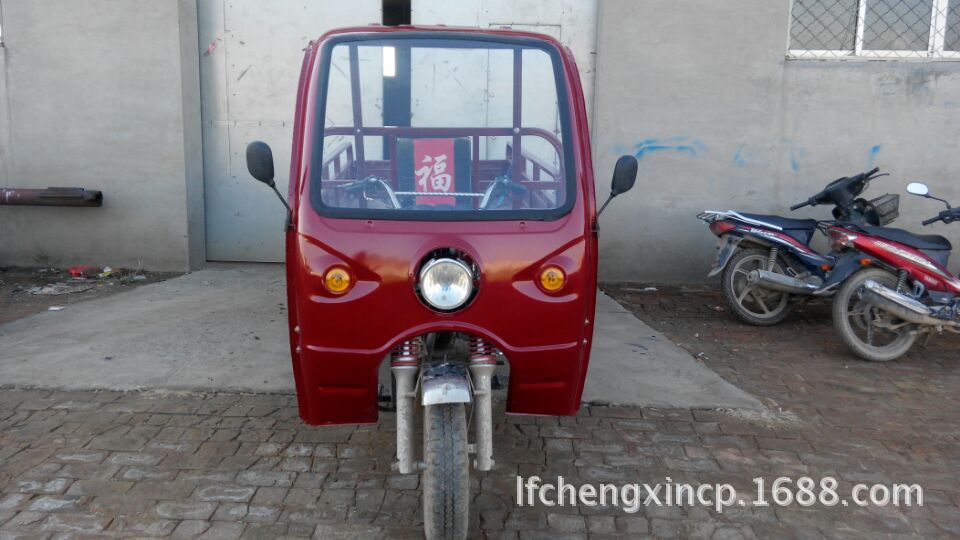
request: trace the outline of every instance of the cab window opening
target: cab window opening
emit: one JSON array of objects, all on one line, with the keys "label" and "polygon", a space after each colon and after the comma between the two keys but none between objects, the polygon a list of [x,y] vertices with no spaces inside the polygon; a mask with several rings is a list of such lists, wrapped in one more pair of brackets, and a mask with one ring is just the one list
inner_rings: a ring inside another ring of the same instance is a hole
[{"label": "cab window opening", "polygon": [[317,131],[323,135],[314,146],[310,196],[318,213],[332,217],[433,220],[554,219],[569,211],[577,194],[573,188],[569,113],[560,55],[550,44],[522,38],[482,39],[472,37],[414,38],[355,37],[330,40],[323,48],[319,79]]}]

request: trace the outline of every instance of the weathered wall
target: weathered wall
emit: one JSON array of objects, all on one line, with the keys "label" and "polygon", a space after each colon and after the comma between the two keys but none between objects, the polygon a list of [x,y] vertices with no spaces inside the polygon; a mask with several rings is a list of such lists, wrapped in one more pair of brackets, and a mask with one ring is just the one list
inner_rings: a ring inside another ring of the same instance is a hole
[{"label": "weathered wall", "polygon": [[200,21],[199,32],[203,121],[207,256],[210,260],[233,261],[282,261],[284,256],[283,230],[286,211],[268,188],[251,178],[246,169],[245,148],[252,140],[262,140],[270,145],[274,154],[277,183],[286,195],[293,130],[296,94],[304,50],[308,43],[331,29],[347,26],[363,26],[381,21],[381,0],[358,0],[347,3],[337,0],[200,0],[198,7]]},{"label": "weathered wall", "polygon": [[[8,185],[8,178],[10,161],[9,134],[9,116],[6,81],[6,63],[7,49],[0,41],[0,186],[4,186]],[[0,235],[2,235],[2,230],[0,230]]]},{"label": "weathered wall", "polygon": [[463,26],[485,28],[509,27],[518,30],[536,32],[552,36],[571,49],[576,57],[587,104],[588,114],[592,114],[595,62],[595,52],[597,21],[597,0],[553,0],[546,2],[539,0],[461,0],[454,2],[447,0],[411,0],[411,22],[416,25],[434,25]]},{"label": "weathered wall", "polygon": [[[413,23],[512,27],[554,34],[575,51],[588,95],[599,193],[606,193],[613,162],[622,152],[639,155],[641,166],[637,188],[612,205],[603,218],[601,277],[608,280],[703,281],[715,241],[694,215],[705,208],[782,213],[831,179],[879,165],[893,174],[876,182],[871,194],[902,193],[900,227],[944,234],[960,245],[960,227],[938,226],[921,229],[918,222],[939,210],[937,204],[904,195],[907,180],[926,179],[937,193],[959,202],[960,62],[785,60],[790,1],[741,0],[736,6],[700,0],[624,0],[543,2],[495,0],[413,0]],[[252,228],[282,220],[282,210],[243,171],[242,148],[253,137],[276,143],[279,171],[283,171],[289,140],[289,117],[302,44],[328,26],[374,22],[380,2],[367,0],[354,5],[302,2],[310,14],[293,22],[288,9],[251,1],[201,0],[201,8],[221,16],[222,26],[198,31],[203,50],[216,39],[218,45],[209,56],[197,50],[196,0],[3,0],[4,47],[0,49],[0,185],[22,187],[81,186],[105,192],[103,209],[0,207],[0,265],[88,263],[184,270],[205,260],[203,156],[218,182],[211,187],[238,196],[212,206],[226,216],[255,217]],[[208,132],[232,132],[200,142],[199,62],[216,66],[203,72],[205,97],[216,105],[204,109]],[[241,250],[260,250],[245,229],[224,218]],[[279,230],[270,226],[269,249],[275,258],[282,248]],[[826,208],[797,212],[798,216],[828,216]]]},{"label": "weathered wall", "polygon": [[[5,59],[0,87],[7,89],[9,152],[3,153],[0,135],[0,176],[4,186],[18,187],[78,186],[104,191],[103,208],[0,207],[0,265],[70,264],[83,263],[182,271],[204,263],[203,215],[196,10],[195,0],[3,0]],[[0,105],[0,134],[4,116]]]},{"label": "weathered wall", "polygon": [[[703,209],[736,209],[755,212],[790,214],[787,208],[819,190],[829,180],[878,166],[892,174],[876,181],[868,194],[901,193],[901,218],[895,225],[917,232],[944,234],[960,246],[960,226],[921,227],[919,222],[943,209],[937,203],[905,195],[907,181],[925,179],[935,193],[960,203],[960,159],[960,62],[785,60],[790,1],[742,0],[732,10],[728,3],[697,0],[605,0],[600,3],[593,148],[599,195],[607,193],[614,160],[622,153],[633,153],[641,160],[637,187],[612,205],[602,218],[601,278],[606,280],[703,281],[714,254],[714,238],[694,216]],[[798,210],[796,217],[829,217],[828,208]]]}]

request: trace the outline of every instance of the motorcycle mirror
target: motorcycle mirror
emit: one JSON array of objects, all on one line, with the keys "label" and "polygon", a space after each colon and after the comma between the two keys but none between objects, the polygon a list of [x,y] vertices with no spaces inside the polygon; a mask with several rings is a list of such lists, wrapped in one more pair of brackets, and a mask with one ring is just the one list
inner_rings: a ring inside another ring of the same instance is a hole
[{"label": "motorcycle mirror", "polygon": [[921,182],[912,182],[907,185],[906,191],[913,195],[924,197],[929,197],[929,189],[927,185]]},{"label": "motorcycle mirror", "polygon": [[611,192],[607,199],[596,214],[598,218],[613,198],[630,190],[634,186],[638,170],[638,163],[636,158],[631,155],[624,155],[619,158],[616,163],[611,183]]},{"label": "motorcycle mirror", "polygon": [[630,190],[634,186],[638,170],[638,163],[636,157],[629,155],[624,155],[617,160],[611,183],[611,196],[617,196]]},{"label": "motorcycle mirror", "polygon": [[246,149],[246,158],[248,170],[255,179],[265,184],[272,189],[286,208],[289,214],[291,210],[287,202],[277,189],[274,180],[274,162],[271,148],[267,143],[260,141],[254,141],[249,143]]},{"label": "motorcycle mirror", "polygon": [[246,149],[246,159],[248,171],[255,179],[270,186],[274,186],[274,162],[271,148],[265,142],[259,141],[254,141],[249,143]]}]

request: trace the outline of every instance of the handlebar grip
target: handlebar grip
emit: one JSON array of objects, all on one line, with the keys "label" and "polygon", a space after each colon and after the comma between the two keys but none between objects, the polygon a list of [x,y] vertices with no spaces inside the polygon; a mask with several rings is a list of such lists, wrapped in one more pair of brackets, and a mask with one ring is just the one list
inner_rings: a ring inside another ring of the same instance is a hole
[{"label": "handlebar grip", "polygon": [[931,218],[923,221],[921,225],[926,226],[936,222],[942,219],[942,216],[936,216],[938,217]]},{"label": "handlebar grip", "polygon": [[810,204],[810,200],[807,200],[807,201],[794,205],[790,207],[790,211],[793,211],[806,206]]},{"label": "handlebar grip", "polygon": [[865,172],[865,176],[869,177],[879,171],[881,169],[878,167],[874,167],[874,168],[866,173]]}]

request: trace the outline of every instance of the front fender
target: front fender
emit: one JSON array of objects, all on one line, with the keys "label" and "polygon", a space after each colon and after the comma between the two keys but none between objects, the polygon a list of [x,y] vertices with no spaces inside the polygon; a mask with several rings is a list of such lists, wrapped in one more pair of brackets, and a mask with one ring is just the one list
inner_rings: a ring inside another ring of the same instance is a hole
[{"label": "front fender", "polygon": [[422,393],[422,406],[455,403],[471,403],[471,389],[465,366],[461,364],[438,364],[436,365],[429,365],[424,368],[421,381]]},{"label": "front fender", "polygon": [[738,235],[726,234],[718,240],[716,259],[711,270],[708,274],[708,277],[712,277],[721,273],[738,248],[739,243],[743,241],[743,237]]}]

